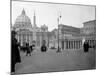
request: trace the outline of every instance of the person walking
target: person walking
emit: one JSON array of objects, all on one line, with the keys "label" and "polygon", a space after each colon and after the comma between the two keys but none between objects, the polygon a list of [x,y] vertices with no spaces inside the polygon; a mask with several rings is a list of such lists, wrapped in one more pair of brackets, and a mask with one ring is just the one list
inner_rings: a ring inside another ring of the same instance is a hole
[{"label": "person walking", "polygon": [[26,43],[26,49],[27,51],[26,56],[30,55],[31,57],[31,51],[29,45],[29,43]]}]

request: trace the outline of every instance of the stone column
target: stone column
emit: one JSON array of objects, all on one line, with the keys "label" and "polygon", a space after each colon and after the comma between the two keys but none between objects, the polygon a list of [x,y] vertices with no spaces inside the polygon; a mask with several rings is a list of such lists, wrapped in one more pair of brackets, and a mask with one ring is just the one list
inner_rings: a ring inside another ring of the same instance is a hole
[{"label": "stone column", "polygon": [[71,40],[70,43],[70,50],[72,48],[71,44]]},{"label": "stone column", "polygon": [[29,42],[29,33],[28,35],[28,44]]},{"label": "stone column", "polygon": [[76,40],[74,43],[75,48],[76,50]]},{"label": "stone column", "polygon": [[69,40],[69,50],[71,47],[71,42]]},{"label": "stone column", "polygon": [[69,49],[71,49],[71,41],[69,41]]},{"label": "stone column", "polygon": [[79,50],[80,48],[80,39],[79,41]]},{"label": "stone column", "polygon": [[78,49],[78,41],[76,41],[76,49]]},{"label": "stone column", "polygon": [[70,41],[70,49],[72,49],[72,41]]},{"label": "stone column", "polygon": [[91,39],[90,42],[90,46],[92,42],[92,41]]},{"label": "stone column", "polygon": [[73,51],[74,49],[74,40],[73,42]]},{"label": "stone column", "polygon": [[73,42],[73,50],[74,48],[74,40]]},{"label": "stone column", "polygon": [[76,41],[76,51],[78,48],[78,41]]},{"label": "stone column", "polygon": [[72,40],[71,42],[71,50],[72,48]]},{"label": "stone column", "polygon": [[26,33],[26,42],[28,42],[27,39],[28,39],[28,35]]},{"label": "stone column", "polygon": [[[32,38],[33,38],[31,33],[31,38],[30,44],[32,44],[33,39]],[[35,41],[36,41],[36,40],[35,39]]]},{"label": "stone column", "polygon": [[68,41],[68,49],[70,49],[70,41]]},{"label": "stone column", "polygon": [[72,50],[73,48],[73,40],[72,42]]},{"label": "stone column", "polygon": [[66,42],[68,41],[64,41],[64,50],[66,50]]},{"label": "stone column", "polygon": [[79,39],[77,42],[77,49],[79,49]]},{"label": "stone column", "polygon": [[64,50],[64,45],[65,47],[64,41],[62,41],[62,50]]},{"label": "stone column", "polygon": [[23,37],[24,37],[22,33],[22,47],[23,45]]},{"label": "stone column", "polygon": [[30,45],[32,41],[32,34],[30,34]]},{"label": "stone column", "polygon": [[68,50],[69,48],[69,39],[68,41]]},{"label": "stone column", "polygon": [[69,41],[67,41],[67,49],[69,49]]},{"label": "stone column", "polygon": [[78,41],[78,50],[79,48],[79,39]]},{"label": "stone column", "polygon": [[78,42],[78,49],[80,49],[80,39]]},{"label": "stone column", "polygon": [[26,42],[26,34],[24,34],[24,42]]},{"label": "stone column", "polygon": [[66,47],[64,48],[68,49],[68,41],[66,41]]},{"label": "stone column", "polygon": [[72,41],[72,50],[73,48],[73,39]]},{"label": "stone column", "polygon": [[27,41],[29,44],[29,35],[27,33]]},{"label": "stone column", "polygon": [[25,33],[23,36],[23,44],[25,44]]},{"label": "stone column", "polygon": [[19,35],[19,42],[21,45],[21,35]]},{"label": "stone column", "polygon": [[40,48],[42,45],[42,36],[40,36]]},{"label": "stone column", "polygon": [[81,39],[80,42],[80,50],[81,48],[82,43],[81,45]]},{"label": "stone column", "polygon": [[19,36],[19,44],[20,42],[20,34]]},{"label": "stone column", "polygon": [[22,35],[20,35],[20,45],[22,45]]}]

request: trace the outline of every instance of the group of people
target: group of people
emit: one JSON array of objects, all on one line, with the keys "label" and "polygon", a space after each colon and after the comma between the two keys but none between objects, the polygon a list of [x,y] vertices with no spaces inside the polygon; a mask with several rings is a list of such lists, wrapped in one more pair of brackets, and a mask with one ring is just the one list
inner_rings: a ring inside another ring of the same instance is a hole
[{"label": "group of people", "polygon": [[24,52],[26,52],[26,56],[31,56],[31,54],[33,50],[34,45],[29,46],[29,43],[26,43],[25,46],[20,46],[20,50]]}]

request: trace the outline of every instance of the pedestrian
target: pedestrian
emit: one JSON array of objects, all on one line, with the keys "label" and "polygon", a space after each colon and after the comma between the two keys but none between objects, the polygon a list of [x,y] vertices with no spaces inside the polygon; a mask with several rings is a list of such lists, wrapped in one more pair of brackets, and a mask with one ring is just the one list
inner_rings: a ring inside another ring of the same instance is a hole
[{"label": "pedestrian", "polygon": [[33,46],[32,44],[30,47],[29,45],[30,51],[31,56],[32,54],[33,49],[34,51]]},{"label": "pedestrian", "polygon": [[45,40],[43,40],[43,43],[41,47],[41,52],[46,52],[47,50],[47,48],[45,44]]},{"label": "pedestrian", "polygon": [[17,43],[16,34],[18,34],[14,31],[12,31],[11,34],[11,72],[15,72],[15,65],[16,63],[20,63],[21,61],[19,50],[18,45],[19,47],[18,41]]},{"label": "pedestrian", "polygon": [[89,48],[89,44],[86,40],[83,45],[84,49],[84,52],[88,52]]},{"label": "pedestrian", "polygon": [[26,49],[27,51],[26,56],[30,55],[31,57],[31,51],[30,50],[29,43],[26,43]]}]

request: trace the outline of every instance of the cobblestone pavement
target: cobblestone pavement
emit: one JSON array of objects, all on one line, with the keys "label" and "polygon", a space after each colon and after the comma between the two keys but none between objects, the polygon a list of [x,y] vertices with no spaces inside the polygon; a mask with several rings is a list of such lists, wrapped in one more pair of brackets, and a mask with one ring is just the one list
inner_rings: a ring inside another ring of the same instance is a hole
[{"label": "cobblestone pavement", "polygon": [[56,50],[53,50],[49,49],[46,53],[44,52],[45,53],[42,52],[38,49],[33,51],[31,56],[25,56],[25,53],[21,52],[20,53],[22,62],[21,60],[21,63],[17,64],[16,65],[16,73],[31,73],[44,72],[59,71],[63,71],[78,70],[91,69],[95,69],[95,64],[96,64],[95,60],[96,54],[95,50],[91,49],[90,49],[88,53],[84,53],[83,50],[62,50],[62,52],[60,53],[56,53]]}]

